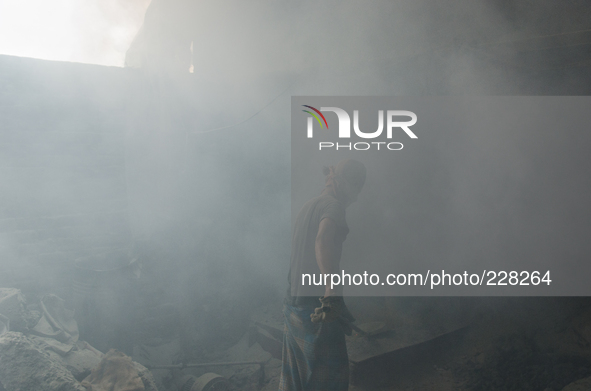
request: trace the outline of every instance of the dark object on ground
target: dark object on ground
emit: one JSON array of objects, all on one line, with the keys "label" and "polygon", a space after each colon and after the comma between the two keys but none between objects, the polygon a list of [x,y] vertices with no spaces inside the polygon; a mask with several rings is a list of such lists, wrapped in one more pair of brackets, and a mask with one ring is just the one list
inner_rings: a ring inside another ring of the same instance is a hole
[{"label": "dark object on ground", "polygon": [[426,361],[437,354],[444,352],[452,346],[457,345],[459,340],[463,337],[469,327],[465,326],[443,334],[422,342],[400,348],[381,354],[358,361],[350,358],[352,364],[351,371],[351,380],[352,384],[370,389],[386,386],[390,384],[402,373],[409,371],[418,364]]},{"label": "dark object on ground", "polygon": [[187,368],[200,368],[204,367],[225,366],[231,366],[254,365],[260,365],[259,380],[259,384],[263,384],[265,380],[265,362],[261,361],[243,361],[241,362],[228,362],[206,363],[187,364],[167,365],[156,365],[147,367],[150,369],[169,369],[174,370],[176,369],[181,370]]},{"label": "dark object on ground", "polygon": [[215,373],[206,373],[198,378],[194,376],[180,373],[179,375],[175,376],[175,383],[180,391],[225,391],[229,390],[230,385],[227,379]]},{"label": "dark object on ground", "polygon": [[359,335],[357,336],[369,338],[375,336],[387,333],[391,331],[391,330],[385,326],[387,325],[383,322],[367,322],[369,323],[364,323],[357,326],[356,324],[350,323],[351,328]]}]

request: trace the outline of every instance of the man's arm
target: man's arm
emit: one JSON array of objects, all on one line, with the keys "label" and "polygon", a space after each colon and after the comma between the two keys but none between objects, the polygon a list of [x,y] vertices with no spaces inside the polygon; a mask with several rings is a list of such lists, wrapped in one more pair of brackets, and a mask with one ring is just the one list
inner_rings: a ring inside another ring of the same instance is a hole
[{"label": "man's arm", "polygon": [[[337,224],[330,218],[323,218],[320,223],[318,233],[315,242],[315,252],[317,263],[322,274],[328,274],[337,273],[340,260],[341,252],[340,246],[337,246],[335,241],[337,230]],[[330,287],[330,282],[327,281],[325,292],[325,297],[336,294],[335,289],[331,290]]]}]

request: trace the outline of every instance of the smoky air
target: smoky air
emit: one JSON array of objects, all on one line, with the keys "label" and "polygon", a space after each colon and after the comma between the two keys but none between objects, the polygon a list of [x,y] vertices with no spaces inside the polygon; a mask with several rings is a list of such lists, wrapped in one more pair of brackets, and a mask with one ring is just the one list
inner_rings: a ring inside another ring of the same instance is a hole
[{"label": "smoky air", "polygon": [[[102,389],[110,380],[108,368],[114,363],[137,390],[289,390],[289,356],[298,350],[288,338],[302,331],[286,321],[302,314],[287,301],[293,228],[300,209],[335,182],[329,171],[350,153],[366,154],[367,180],[358,194],[348,188],[347,227],[339,273],[362,274],[364,270],[346,270],[351,263],[390,258],[397,283],[410,273],[451,274],[463,274],[465,270],[429,269],[430,260],[450,259],[454,267],[476,256],[494,266],[508,262],[507,255],[586,265],[589,225],[588,132],[569,132],[568,122],[558,125],[532,119],[535,132],[469,132],[458,138],[420,133],[422,114],[411,107],[350,107],[351,141],[319,140],[326,130],[314,119],[314,148],[327,154],[293,164],[291,97],[346,97],[435,98],[441,101],[439,116],[449,124],[465,124],[470,118],[445,117],[449,96],[475,102],[486,96],[555,96],[565,99],[590,95],[590,10],[580,1],[451,0],[447,1],[223,1],[154,0],[122,2],[89,2],[79,5],[28,6],[25,12],[11,2],[0,5],[0,29],[10,28],[0,45],[0,101],[0,390]],[[335,388],[384,389],[562,390],[571,383],[589,381],[589,301],[587,297],[456,297],[437,297],[443,286],[424,298],[404,290],[399,295],[357,296],[304,302],[306,323],[317,332],[321,325],[339,335],[337,362],[342,370]],[[336,133],[338,115],[309,100],[298,105],[304,139],[308,126],[302,104],[318,108]],[[416,125],[411,116],[390,118],[388,109],[415,113]],[[373,164],[375,154],[388,155],[389,164]],[[572,113],[586,111],[573,98]],[[537,106],[523,108],[524,116],[536,114]],[[376,132],[383,127],[378,139],[362,138]],[[321,365],[307,369],[323,374]],[[552,271],[552,284],[561,278]]]}]

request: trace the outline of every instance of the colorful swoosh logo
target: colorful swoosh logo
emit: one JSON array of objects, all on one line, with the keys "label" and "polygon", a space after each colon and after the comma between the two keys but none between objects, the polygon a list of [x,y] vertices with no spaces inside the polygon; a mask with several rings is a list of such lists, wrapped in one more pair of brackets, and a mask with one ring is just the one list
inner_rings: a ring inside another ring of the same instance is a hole
[{"label": "colorful swoosh logo", "polygon": [[326,120],[324,116],[320,111],[315,108],[311,106],[305,105],[302,106],[305,107],[306,107],[314,111],[312,112],[307,110],[302,110],[302,111],[310,114],[317,120],[321,127],[322,129],[323,125],[318,116],[313,112],[315,112],[324,120],[324,123],[328,130],[328,125]]}]

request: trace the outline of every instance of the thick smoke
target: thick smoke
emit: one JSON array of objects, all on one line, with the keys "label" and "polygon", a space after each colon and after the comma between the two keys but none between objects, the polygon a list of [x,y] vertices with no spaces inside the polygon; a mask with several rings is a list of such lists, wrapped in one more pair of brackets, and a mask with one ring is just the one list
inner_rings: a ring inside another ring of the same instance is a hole
[{"label": "thick smoke", "polygon": [[[124,196],[93,204],[91,210],[124,210],[128,231],[122,245],[142,261],[150,292],[140,298],[147,308],[169,303],[185,308],[188,322],[198,330],[202,339],[230,323],[239,328],[251,307],[282,296],[287,280],[290,246],[290,190],[299,197],[294,209],[323,188],[322,167],[335,161],[312,162],[294,177],[306,180],[296,189],[290,189],[290,96],[371,95],[398,96],[473,95],[575,95],[588,93],[589,86],[579,81],[586,68],[567,68],[580,59],[566,50],[571,31],[586,30],[589,12],[580,1],[545,2],[496,0],[408,1],[217,1],[153,0],[143,16],[147,1],[97,2],[84,7],[67,22],[77,29],[99,31],[88,40],[64,27],[58,47],[39,41],[47,50],[44,58],[123,66],[123,59],[115,55],[126,50],[125,69],[61,68],[2,59],[9,76],[0,79],[0,107],[3,120],[16,130],[36,115],[43,120],[33,131],[85,132],[80,138],[86,149],[75,153],[84,156],[100,147],[114,150],[113,157],[101,157],[85,166],[55,170],[38,178],[18,172],[22,179],[7,178],[20,184],[6,192],[13,203],[4,211],[7,219],[59,210],[85,208],[100,191]],[[485,225],[489,216],[481,214],[484,208],[499,211],[492,227],[506,226],[505,232],[490,231],[503,244],[512,234],[529,229],[518,217],[532,217],[529,224],[542,225],[564,217],[583,223],[589,212],[565,217],[559,210],[537,217],[527,198],[546,188],[537,170],[545,170],[568,193],[570,202],[584,205],[583,195],[589,188],[576,177],[561,176],[560,168],[545,159],[544,151],[556,143],[549,128],[535,135],[521,135],[502,155],[491,134],[471,134],[464,137],[466,156],[449,155],[435,148],[422,160],[415,156],[390,167],[368,166],[368,182],[357,204],[350,209],[351,235],[344,250],[350,259],[379,255],[360,251],[385,238],[367,235],[375,218],[393,231],[387,233],[400,242],[408,262],[441,255],[439,250],[456,259],[473,249],[456,246],[458,236],[470,243],[471,227]],[[2,271],[28,266],[19,234],[0,236],[4,257]],[[118,188],[97,181],[97,162],[122,169]],[[53,134],[46,132],[35,146],[58,156],[72,154],[72,144],[51,143]],[[94,251],[91,234],[112,230],[113,223],[100,220],[89,229],[88,241],[76,242],[77,251]],[[392,194],[379,193],[384,178],[397,184]],[[389,197],[399,200],[388,210],[371,209]],[[16,149],[2,157],[3,167],[13,167]],[[509,216],[507,210],[517,198],[521,215]],[[496,254],[493,240],[483,248],[493,262]],[[584,239],[582,231],[567,231],[573,243]],[[491,193],[486,178],[499,179],[497,192]],[[71,270],[73,259],[60,257],[62,270]],[[564,33],[548,47],[544,36]],[[102,139],[92,133],[111,132],[113,139]],[[59,230],[67,239],[81,230]],[[581,146],[571,155],[584,162]],[[59,250],[60,239],[44,243]],[[431,245],[422,245],[419,237],[430,237]],[[10,10],[0,5],[2,21]],[[34,56],[21,50],[10,52],[17,55]],[[586,145],[584,136],[577,136],[580,146]],[[37,169],[48,162],[39,157]],[[87,25],[81,21],[90,19],[99,22]],[[133,39],[142,17],[143,26]],[[22,40],[33,40],[23,32]]]}]

